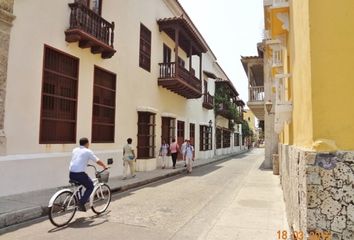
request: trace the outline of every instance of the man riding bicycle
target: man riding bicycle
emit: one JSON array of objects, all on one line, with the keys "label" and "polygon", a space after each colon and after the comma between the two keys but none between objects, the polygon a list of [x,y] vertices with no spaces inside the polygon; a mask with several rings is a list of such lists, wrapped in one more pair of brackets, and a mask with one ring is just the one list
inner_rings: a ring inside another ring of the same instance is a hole
[{"label": "man riding bicycle", "polygon": [[81,147],[74,148],[72,154],[72,158],[69,169],[70,173],[69,175],[70,179],[79,183],[85,187],[85,191],[79,202],[78,207],[78,211],[86,211],[85,204],[88,200],[94,188],[93,182],[90,178],[86,173],[86,169],[89,161],[93,161],[107,170],[107,166],[96,156],[94,154],[89,148],[89,142],[88,138],[81,138],[79,142]]}]

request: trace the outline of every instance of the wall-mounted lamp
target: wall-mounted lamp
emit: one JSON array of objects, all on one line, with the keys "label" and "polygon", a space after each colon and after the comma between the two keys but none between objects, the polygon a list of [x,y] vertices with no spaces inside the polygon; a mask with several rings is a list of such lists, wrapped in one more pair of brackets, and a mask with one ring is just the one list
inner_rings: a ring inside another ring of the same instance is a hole
[{"label": "wall-mounted lamp", "polygon": [[213,124],[212,120],[211,120],[207,123],[209,123],[208,132],[211,133]]},{"label": "wall-mounted lamp", "polygon": [[209,127],[211,128],[213,123],[211,119],[209,122]]},{"label": "wall-mounted lamp", "polygon": [[273,104],[269,99],[265,104],[266,109],[268,114],[271,115],[269,114],[273,114],[275,113],[271,113],[272,108],[273,106]]}]

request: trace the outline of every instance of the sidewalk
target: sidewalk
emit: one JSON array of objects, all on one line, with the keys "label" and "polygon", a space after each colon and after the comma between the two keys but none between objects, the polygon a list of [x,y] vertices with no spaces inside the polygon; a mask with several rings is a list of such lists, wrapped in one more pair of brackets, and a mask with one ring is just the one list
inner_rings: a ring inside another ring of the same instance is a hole
[{"label": "sidewalk", "polygon": [[260,239],[264,240],[283,239],[281,235],[278,239],[278,231],[287,235],[286,239],[291,239],[289,233],[290,233],[287,220],[282,190],[279,181],[279,176],[275,176],[272,171],[262,169],[261,166],[264,159],[260,158],[252,168],[247,176],[243,181],[240,188],[232,202],[226,207],[223,210],[216,220],[214,225],[205,239],[222,240],[235,239],[239,240],[248,239],[253,240]]},{"label": "sidewalk", "polygon": [[[50,189],[14,195],[2,197],[0,197],[0,229],[3,228],[35,219],[47,215],[47,206],[50,198],[59,188],[54,189]],[[183,173],[185,172],[184,163],[179,162],[176,169],[159,169],[147,172],[138,172],[136,177],[124,180],[120,177],[111,178],[109,181],[109,185],[113,192],[119,192],[145,185],[159,180]],[[196,159],[194,167],[198,167],[229,158],[233,156],[241,154],[248,150],[245,150],[235,154],[219,156],[209,159]]]}]

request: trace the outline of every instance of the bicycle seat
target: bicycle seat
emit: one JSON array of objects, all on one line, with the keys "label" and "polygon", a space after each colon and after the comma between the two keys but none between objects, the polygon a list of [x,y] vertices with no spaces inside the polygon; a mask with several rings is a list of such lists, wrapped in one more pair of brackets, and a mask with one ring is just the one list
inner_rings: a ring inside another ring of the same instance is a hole
[{"label": "bicycle seat", "polygon": [[74,180],[69,180],[69,183],[74,185],[77,186],[82,185],[80,183]]}]

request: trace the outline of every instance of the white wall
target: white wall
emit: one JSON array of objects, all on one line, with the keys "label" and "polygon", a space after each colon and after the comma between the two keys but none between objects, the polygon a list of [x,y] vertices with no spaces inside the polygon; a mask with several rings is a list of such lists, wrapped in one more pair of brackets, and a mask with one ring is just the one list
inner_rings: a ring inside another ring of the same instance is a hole
[{"label": "white wall", "polygon": [[[48,45],[79,58],[79,81],[77,123],[77,139],[84,136],[91,137],[93,77],[94,66],[96,65],[117,74],[116,118],[115,143],[109,144],[92,144],[91,148],[101,159],[114,158],[114,164],[111,170],[111,176],[118,176],[122,174],[122,147],[128,137],[132,137],[134,146],[137,141],[137,109],[142,108],[156,109],[156,141],[157,151],[160,144],[162,114],[172,114],[179,120],[185,121],[185,136],[189,137],[189,123],[195,123],[196,158],[213,157],[215,149],[205,152],[199,152],[199,125],[214,121],[214,111],[202,108],[202,98],[198,99],[188,100],[157,85],[159,70],[158,63],[162,62],[164,42],[173,50],[174,42],[164,33],[159,33],[157,19],[174,16],[163,0],[142,1],[138,0],[107,0],[103,2],[102,16],[109,21],[114,21],[116,26],[114,44],[117,53],[111,59],[102,59],[99,54],[91,54],[90,50],[78,48],[78,43],[66,43],[64,32],[69,26],[70,9],[67,4],[73,1],[55,0],[50,1],[32,0],[30,1],[15,1],[14,8],[15,19],[11,34],[6,101],[5,130],[7,141],[7,156],[0,156],[0,174],[6,181],[0,184],[0,196],[16,193],[66,185],[68,178],[68,166],[72,150],[77,144],[39,144],[39,132],[44,43]],[[152,31],[151,73],[139,67],[139,44],[140,22]],[[212,72],[223,77],[211,53],[203,54],[203,69]],[[157,167],[156,159],[139,160],[138,170],[153,170]],[[193,67],[199,77],[199,58],[193,58]],[[214,80],[208,79],[209,92],[214,95],[215,87]],[[179,52],[188,67],[189,63],[184,52],[180,48]],[[174,55],[172,50],[172,60]]]}]

